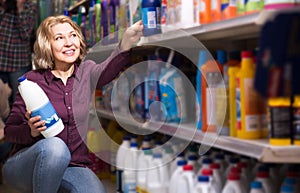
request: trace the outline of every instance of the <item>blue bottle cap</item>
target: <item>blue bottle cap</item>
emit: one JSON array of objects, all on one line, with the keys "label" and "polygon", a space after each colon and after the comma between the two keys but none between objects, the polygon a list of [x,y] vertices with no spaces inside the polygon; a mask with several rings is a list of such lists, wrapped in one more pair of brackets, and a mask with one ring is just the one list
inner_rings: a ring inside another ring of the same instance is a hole
[{"label": "blue bottle cap", "polygon": [[18,78],[18,82],[24,82],[22,81],[26,80],[26,76],[24,75]]}]

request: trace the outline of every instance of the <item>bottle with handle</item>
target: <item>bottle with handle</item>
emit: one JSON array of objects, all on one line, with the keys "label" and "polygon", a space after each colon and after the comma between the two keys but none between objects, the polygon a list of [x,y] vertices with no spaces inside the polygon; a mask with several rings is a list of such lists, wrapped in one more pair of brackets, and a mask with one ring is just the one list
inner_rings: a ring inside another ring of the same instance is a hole
[{"label": "bottle with handle", "polygon": [[31,117],[37,116],[41,116],[41,120],[45,120],[46,122],[45,126],[48,128],[46,130],[41,132],[42,135],[46,138],[47,138],[55,136],[61,132],[64,128],[62,121],[59,116],[58,116],[56,111],[49,100],[47,96],[40,86],[36,83],[27,79],[25,76],[21,76],[18,80],[19,84],[18,89],[25,103],[26,107],[27,110],[31,111]]}]

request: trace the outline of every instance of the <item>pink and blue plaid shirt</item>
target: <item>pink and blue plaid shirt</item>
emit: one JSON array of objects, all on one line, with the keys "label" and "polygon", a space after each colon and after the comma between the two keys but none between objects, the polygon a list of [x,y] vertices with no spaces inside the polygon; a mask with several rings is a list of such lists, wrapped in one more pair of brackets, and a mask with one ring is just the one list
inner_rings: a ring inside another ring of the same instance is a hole
[{"label": "pink and blue plaid shirt", "polygon": [[13,72],[17,71],[22,68],[27,67],[31,64],[31,55],[32,53],[30,40],[32,36],[35,25],[35,22],[37,10],[34,3],[29,0],[24,2],[24,10],[19,14],[0,12],[0,71],[7,72]]}]

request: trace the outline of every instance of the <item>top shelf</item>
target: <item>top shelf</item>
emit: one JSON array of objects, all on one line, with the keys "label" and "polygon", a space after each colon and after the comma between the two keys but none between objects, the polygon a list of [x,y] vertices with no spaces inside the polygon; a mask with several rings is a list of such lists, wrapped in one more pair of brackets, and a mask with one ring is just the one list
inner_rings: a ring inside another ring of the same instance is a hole
[{"label": "top shelf", "polygon": [[[280,13],[299,12],[299,7],[297,8],[292,8],[276,10],[263,10],[257,13],[249,14],[230,19],[220,21],[208,24],[200,25],[188,28],[182,29],[178,29],[168,30],[167,32],[146,37],[142,37],[141,41],[138,44],[138,46],[155,44],[164,46],[162,45],[168,44],[176,39],[176,44],[181,45],[181,43],[186,44],[186,36],[191,36],[198,40],[202,42],[210,41],[214,41],[222,39],[228,40],[232,39],[239,40],[243,40],[249,38],[255,38],[259,37],[259,33],[262,26],[264,24],[268,21],[271,21],[277,15]],[[96,46],[91,49],[89,53],[94,54],[92,53],[106,52],[111,51],[117,44],[107,45]]]},{"label": "top shelf", "polygon": [[195,128],[194,124],[190,123],[180,125],[155,122],[147,122],[143,123],[135,121],[128,119],[128,115],[117,114],[104,110],[97,110],[98,116],[104,118],[112,120],[118,120],[118,122],[138,129],[143,130],[162,133],[171,136],[205,145],[203,151],[206,148],[214,147],[249,157],[254,158],[261,162],[270,163],[300,163],[300,146],[273,146],[268,143],[268,139],[250,140],[244,140],[232,137],[218,135],[214,133],[204,133],[199,130]]}]

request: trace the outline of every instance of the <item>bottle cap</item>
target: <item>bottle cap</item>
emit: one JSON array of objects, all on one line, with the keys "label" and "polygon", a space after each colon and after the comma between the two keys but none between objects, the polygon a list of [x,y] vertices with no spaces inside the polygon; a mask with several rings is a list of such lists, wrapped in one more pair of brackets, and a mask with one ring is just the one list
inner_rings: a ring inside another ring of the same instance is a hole
[{"label": "bottle cap", "polygon": [[193,171],[193,165],[184,165],[183,167],[183,171]]},{"label": "bottle cap", "polygon": [[22,81],[26,80],[26,76],[24,75],[18,78],[18,82],[24,82]]},{"label": "bottle cap", "polygon": [[199,177],[198,175],[198,182],[209,182],[209,176],[200,175]]},{"label": "bottle cap", "polygon": [[259,181],[254,181],[252,182],[251,183],[251,189],[261,189],[262,187],[262,183]]}]

